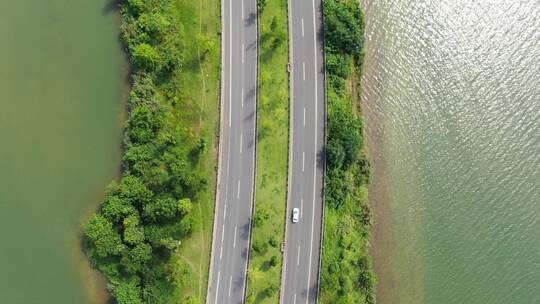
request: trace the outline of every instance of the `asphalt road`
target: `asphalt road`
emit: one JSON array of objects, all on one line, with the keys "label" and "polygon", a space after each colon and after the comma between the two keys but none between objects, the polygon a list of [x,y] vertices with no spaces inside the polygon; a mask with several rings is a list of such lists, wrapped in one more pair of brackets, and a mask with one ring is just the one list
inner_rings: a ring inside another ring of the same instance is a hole
[{"label": "asphalt road", "polygon": [[254,189],[255,152],[257,80],[257,17],[255,0],[222,0],[222,78],[221,123],[218,181],[211,261],[207,299],[207,304],[244,303],[246,280]]},{"label": "asphalt road", "polygon": [[[324,148],[325,118],[324,70],[322,32],[322,0],[290,0],[289,5],[290,46],[292,106],[289,175],[288,217],[285,240],[284,264],[281,291],[281,304],[317,303],[323,201]],[[301,217],[298,223],[291,223],[291,214],[294,207],[299,208]]]}]

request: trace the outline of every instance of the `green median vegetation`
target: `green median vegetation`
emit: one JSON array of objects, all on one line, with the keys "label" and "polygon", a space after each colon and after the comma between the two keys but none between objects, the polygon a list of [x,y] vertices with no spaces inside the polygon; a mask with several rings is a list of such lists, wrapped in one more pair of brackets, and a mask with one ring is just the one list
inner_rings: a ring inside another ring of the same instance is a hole
[{"label": "green median vegetation", "polygon": [[341,303],[348,304],[375,303],[374,292],[375,279],[372,269],[368,248],[370,239],[371,215],[367,200],[367,188],[370,168],[366,156],[363,137],[363,123],[361,119],[360,96],[360,86],[364,56],[364,16],[357,0],[323,0],[325,21],[324,28],[327,78],[327,141],[326,154],[327,164],[325,180],[325,215],[324,238],[321,274],[321,282],[320,303]]},{"label": "green median vegetation", "polygon": [[206,1],[184,0],[126,0],[119,2],[122,34],[132,64],[131,87],[127,108],[129,115],[126,125],[123,146],[122,177],[108,186],[105,200],[84,226],[86,252],[93,265],[107,277],[109,290],[118,304],[157,303],[204,303],[211,245],[217,154],[219,74],[220,60],[219,16],[220,12],[219,0]]},{"label": "green median vegetation", "polygon": [[289,106],[289,82],[287,69],[288,55],[288,37],[287,0],[266,1],[258,0],[259,14],[259,32],[260,36],[259,69],[258,130],[257,142],[256,195],[255,211],[252,234],[252,246],[248,276],[247,303],[278,303],[280,284],[282,259],[281,244],[284,234],[288,164]]}]

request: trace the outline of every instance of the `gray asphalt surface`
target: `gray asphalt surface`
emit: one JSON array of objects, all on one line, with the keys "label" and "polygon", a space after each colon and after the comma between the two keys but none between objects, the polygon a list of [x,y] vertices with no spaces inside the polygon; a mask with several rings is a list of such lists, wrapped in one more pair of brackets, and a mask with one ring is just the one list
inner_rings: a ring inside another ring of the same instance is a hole
[{"label": "gray asphalt surface", "polygon": [[248,260],[254,187],[255,153],[257,62],[257,17],[255,0],[222,0],[222,82],[220,155],[219,160],[218,181],[211,261],[207,299],[207,304],[224,303],[243,303],[245,295],[246,273]]},{"label": "gray asphalt surface", "polygon": [[[289,174],[288,220],[286,229],[284,263],[281,292],[281,304],[317,303],[323,196],[324,153],[325,111],[324,74],[322,31],[322,0],[289,0],[289,12],[291,52],[291,67],[292,113]],[[291,218],[292,208],[300,208],[301,217],[299,223],[292,223]]]}]

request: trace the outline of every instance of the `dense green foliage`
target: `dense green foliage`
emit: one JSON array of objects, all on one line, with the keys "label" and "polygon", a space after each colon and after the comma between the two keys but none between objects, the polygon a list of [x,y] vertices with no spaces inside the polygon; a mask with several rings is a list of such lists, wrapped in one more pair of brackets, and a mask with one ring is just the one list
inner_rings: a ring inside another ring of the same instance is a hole
[{"label": "dense green foliage", "polygon": [[[182,72],[184,43],[194,43],[194,39],[183,42],[183,26],[177,0],[129,0],[119,3],[122,20],[121,29],[133,67],[132,76],[132,87],[128,101],[129,118],[125,129],[122,176],[120,181],[111,183],[107,190],[107,194],[98,211],[92,216],[84,227],[87,253],[93,264],[108,278],[108,287],[118,304],[151,303],[195,303],[195,297],[179,294],[177,287],[192,279],[178,273],[186,270],[177,263],[172,263],[184,240],[188,242],[199,219],[194,216],[194,208],[210,185],[208,170],[200,170],[206,149],[207,138],[195,136],[194,127],[177,113],[177,106],[180,102],[178,80]],[[203,50],[199,57],[204,56],[207,49],[213,47],[213,43],[200,37],[199,42]],[[195,126],[199,127],[201,120],[197,120]]]},{"label": "dense green foliage", "polygon": [[271,304],[279,302],[279,290],[281,274],[282,254],[280,250],[284,235],[288,162],[289,108],[289,80],[287,71],[288,53],[288,43],[287,0],[268,1],[264,0],[258,0],[259,43],[259,96],[257,114],[257,133],[256,196],[254,220],[252,234],[252,245],[249,263],[247,299],[245,303]]},{"label": "dense green foliage", "polygon": [[370,237],[371,215],[367,200],[367,185],[369,178],[369,166],[364,149],[362,123],[358,98],[354,92],[359,92],[358,85],[362,70],[364,39],[364,16],[356,0],[323,0],[325,22],[324,26],[326,59],[328,112],[327,121],[327,145],[326,149],[327,165],[325,181],[325,229],[321,275],[321,303],[348,303],[353,304],[374,303],[374,288],[375,280],[371,267],[371,262],[368,252],[368,245]]}]

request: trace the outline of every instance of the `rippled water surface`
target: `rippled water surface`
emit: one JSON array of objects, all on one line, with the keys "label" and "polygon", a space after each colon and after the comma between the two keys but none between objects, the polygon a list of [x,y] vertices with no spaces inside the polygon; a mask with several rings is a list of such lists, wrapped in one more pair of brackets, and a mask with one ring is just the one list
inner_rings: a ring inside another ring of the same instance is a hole
[{"label": "rippled water surface", "polygon": [[104,298],[95,297],[97,283],[81,250],[81,224],[103,196],[105,185],[117,175],[120,157],[122,98],[125,79],[125,68],[118,33],[117,15],[109,7],[110,0],[0,0],[0,7],[0,304],[71,304],[104,303]]},{"label": "rippled water surface", "polygon": [[423,1],[413,0],[364,0],[367,17],[368,52],[364,89],[368,139],[374,170],[370,196],[375,215],[373,251],[379,281],[377,293],[379,303],[480,304],[525,304],[540,303],[540,2],[536,0],[446,0]]}]

